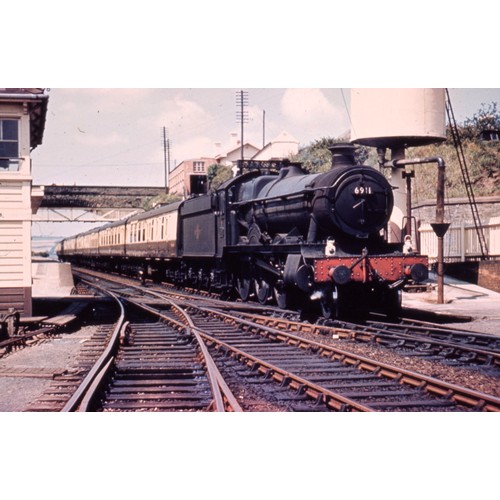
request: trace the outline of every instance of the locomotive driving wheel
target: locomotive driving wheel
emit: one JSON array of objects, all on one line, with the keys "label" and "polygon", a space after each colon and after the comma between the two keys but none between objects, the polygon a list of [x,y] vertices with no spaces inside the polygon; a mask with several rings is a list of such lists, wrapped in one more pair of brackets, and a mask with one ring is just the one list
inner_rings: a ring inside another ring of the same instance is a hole
[{"label": "locomotive driving wheel", "polygon": [[254,286],[257,298],[259,303],[263,305],[266,304],[271,294],[271,287],[269,283],[264,279],[259,277],[259,278],[254,279]]},{"label": "locomotive driving wheel", "polygon": [[322,299],[320,303],[322,316],[326,319],[333,319],[337,317],[335,310],[336,309],[333,300],[323,299]]},{"label": "locomotive driving wheel", "polygon": [[286,309],[288,305],[288,299],[286,291],[283,286],[283,285],[278,284],[273,287],[273,295],[276,302],[279,308],[284,309]]},{"label": "locomotive driving wheel", "polygon": [[338,287],[334,287],[333,289],[326,291],[320,301],[321,315],[326,319],[332,319],[339,318],[341,313],[341,306],[339,296],[339,291]]},{"label": "locomotive driving wheel", "polygon": [[243,302],[247,302],[252,292],[252,280],[247,277],[241,277],[241,276],[236,279],[236,288],[239,295]]}]

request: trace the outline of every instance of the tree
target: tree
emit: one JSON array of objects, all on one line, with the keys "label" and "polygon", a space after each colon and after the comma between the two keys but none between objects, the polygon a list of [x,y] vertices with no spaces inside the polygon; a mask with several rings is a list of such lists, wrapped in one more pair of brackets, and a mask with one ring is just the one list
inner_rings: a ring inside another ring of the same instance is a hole
[{"label": "tree", "polygon": [[209,166],[207,170],[207,178],[209,185],[211,184],[212,180],[216,177],[218,169],[219,169],[220,165],[218,164],[213,164]]},{"label": "tree", "polygon": [[[291,161],[300,162],[305,170],[310,173],[319,173],[326,172],[332,168],[332,156],[329,148],[339,143],[345,143],[346,141],[342,139],[328,137],[324,137],[313,142],[309,145],[301,149],[298,154],[293,157]],[[355,158],[357,164],[366,164],[369,154],[367,147],[359,146],[356,151]]]},{"label": "tree", "polygon": [[488,130],[493,130],[497,131],[500,130],[500,113],[497,109],[497,102],[492,102],[488,104],[483,103],[480,110],[471,117],[465,120],[463,125],[460,129],[460,135],[463,140],[474,140],[478,139],[481,132]]},{"label": "tree", "polygon": [[218,164],[214,164],[208,167],[207,176],[210,190],[214,190],[218,188],[222,184],[233,177],[232,167]]},{"label": "tree", "polygon": [[145,199],[142,208],[147,211],[155,208],[162,205],[165,205],[177,202],[181,200],[182,196],[178,194],[162,194],[157,196]]}]

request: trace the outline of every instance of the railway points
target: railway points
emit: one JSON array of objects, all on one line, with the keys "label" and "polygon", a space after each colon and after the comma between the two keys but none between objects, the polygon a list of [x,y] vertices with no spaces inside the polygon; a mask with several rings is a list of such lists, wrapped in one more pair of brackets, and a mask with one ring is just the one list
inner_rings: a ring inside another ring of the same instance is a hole
[{"label": "railway points", "polygon": [[[54,378],[64,375],[73,376],[74,367],[68,361],[78,359],[81,348],[91,340],[84,331],[80,333],[62,333],[59,338],[33,346],[28,350],[16,352],[0,360],[0,407],[4,411],[49,411],[51,406],[38,406],[34,403],[53,382]],[[463,321],[459,327],[472,330],[479,330],[478,323],[484,330],[497,331],[500,321],[493,313],[500,303],[499,294],[493,294],[486,290],[464,284],[451,283],[445,286],[449,299],[448,304],[442,305],[433,304],[429,294],[404,294],[403,306],[410,306],[409,312],[425,302],[425,309],[430,313],[435,311],[456,326],[456,321]],[[296,400],[289,410],[282,406],[268,406],[270,411],[298,411],[318,411],[314,408]],[[53,367],[43,364],[36,366],[36,360],[46,359],[47,352],[53,352],[55,357],[62,356],[66,363],[54,363]],[[10,396],[15,386],[22,387],[23,397],[14,403]],[[456,309],[450,307],[454,301],[465,300],[468,306],[461,309],[460,314],[456,315]],[[274,400],[283,402],[288,400],[276,394]],[[262,411],[262,403],[255,403],[255,411]],[[26,366],[29,357],[35,365]],[[159,299],[150,299],[151,303],[160,302]],[[248,380],[257,375],[250,372]],[[145,289],[152,288],[153,284],[148,283]],[[38,349],[43,349],[43,354],[36,354]],[[480,381],[480,376],[470,375]],[[26,398],[30,399],[30,393],[32,401],[28,402]],[[472,298],[464,299],[465,295]],[[240,375],[242,368],[238,368]],[[234,384],[234,372],[232,378]]]}]

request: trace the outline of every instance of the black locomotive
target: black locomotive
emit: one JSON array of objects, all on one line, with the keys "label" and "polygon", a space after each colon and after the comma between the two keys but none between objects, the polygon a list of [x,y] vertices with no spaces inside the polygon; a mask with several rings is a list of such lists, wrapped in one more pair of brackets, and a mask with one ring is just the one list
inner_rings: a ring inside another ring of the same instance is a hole
[{"label": "black locomotive", "polygon": [[318,309],[327,317],[341,315],[343,311],[377,308],[394,314],[400,307],[400,291],[409,281],[420,282],[427,279],[428,259],[412,252],[403,252],[402,244],[388,244],[385,237],[394,202],[392,187],[383,175],[372,167],[355,165],[353,145],[343,144],[332,147],[332,170],[321,174],[307,174],[296,164],[288,162],[239,162],[240,173],[211,193],[139,215],[63,241],[59,250],[62,259],[124,272],[141,270],[144,275],[194,286],[215,289],[227,295],[235,293],[244,301],[254,298],[263,305],[275,300],[281,308]]}]

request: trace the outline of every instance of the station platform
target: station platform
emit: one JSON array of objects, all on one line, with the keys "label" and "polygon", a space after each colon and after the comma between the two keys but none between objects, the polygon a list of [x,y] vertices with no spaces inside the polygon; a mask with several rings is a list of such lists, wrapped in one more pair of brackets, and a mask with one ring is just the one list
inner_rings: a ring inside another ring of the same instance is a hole
[{"label": "station platform", "polygon": [[33,298],[42,298],[50,297],[54,298],[61,297],[67,297],[75,293],[75,287],[73,279],[71,265],[67,263],[61,263],[56,261],[44,260],[34,260],[32,263],[32,280],[33,278],[32,294]]},{"label": "station platform", "polygon": [[435,277],[431,275],[430,281],[433,290],[425,292],[403,293],[403,308],[423,310],[441,315],[445,315],[464,318],[464,324],[470,325],[467,329],[500,335],[500,293],[489,290],[476,285],[445,276],[444,281],[444,304],[437,304],[437,285]]}]

